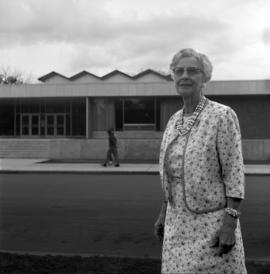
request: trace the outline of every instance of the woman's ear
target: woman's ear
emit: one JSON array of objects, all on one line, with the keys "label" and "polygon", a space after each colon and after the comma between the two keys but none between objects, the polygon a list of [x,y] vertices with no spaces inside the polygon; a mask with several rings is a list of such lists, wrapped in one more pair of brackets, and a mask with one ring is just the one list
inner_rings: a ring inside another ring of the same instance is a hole
[{"label": "woman's ear", "polygon": [[201,89],[204,90],[206,86],[206,85],[205,81],[203,84],[202,82],[202,86]]}]

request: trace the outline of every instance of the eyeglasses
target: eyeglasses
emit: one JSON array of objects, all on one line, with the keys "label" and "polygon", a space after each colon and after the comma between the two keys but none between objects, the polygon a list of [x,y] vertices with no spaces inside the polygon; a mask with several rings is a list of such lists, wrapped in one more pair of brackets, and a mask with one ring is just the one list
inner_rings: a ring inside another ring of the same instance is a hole
[{"label": "eyeglasses", "polygon": [[199,73],[200,72],[204,73],[203,72],[200,68],[196,67],[175,67],[177,68],[173,69],[174,74],[178,76],[182,76],[184,74],[185,70],[186,72],[189,76],[193,76]]}]

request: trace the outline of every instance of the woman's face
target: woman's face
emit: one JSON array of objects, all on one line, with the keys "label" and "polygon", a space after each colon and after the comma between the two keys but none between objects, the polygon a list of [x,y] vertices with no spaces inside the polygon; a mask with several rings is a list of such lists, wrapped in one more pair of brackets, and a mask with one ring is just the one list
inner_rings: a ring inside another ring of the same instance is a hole
[{"label": "woman's face", "polygon": [[182,57],[178,62],[174,70],[174,80],[177,92],[179,95],[187,97],[192,97],[200,94],[204,81],[204,75],[199,63],[195,57]]}]

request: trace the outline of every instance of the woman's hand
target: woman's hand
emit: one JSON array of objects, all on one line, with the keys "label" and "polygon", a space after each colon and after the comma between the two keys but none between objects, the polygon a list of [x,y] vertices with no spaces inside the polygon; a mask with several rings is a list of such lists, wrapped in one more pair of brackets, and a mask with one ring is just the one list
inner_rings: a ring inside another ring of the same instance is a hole
[{"label": "woman's hand", "polygon": [[154,234],[159,240],[160,241],[162,242],[163,241],[164,233],[164,221],[161,221],[160,218],[159,218],[154,225]]},{"label": "woman's hand", "polygon": [[218,247],[218,251],[217,255],[220,256],[229,253],[235,244],[235,230],[237,226],[237,219],[227,214],[225,214],[222,227],[221,228],[218,232],[211,247]]},{"label": "woman's hand", "polygon": [[[221,228],[218,232],[215,238],[211,247],[218,247],[218,251],[217,256],[221,256],[224,254],[226,254],[231,251],[231,250],[235,244],[235,230],[237,226],[237,221],[238,219],[232,216],[227,213],[226,212],[223,219],[223,223]],[[240,210],[242,199],[233,197],[227,197],[227,207],[235,209],[239,212]]]},{"label": "woman's hand", "polygon": [[164,231],[165,222],[167,206],[167,202],[165,200],[162,204],[162,205],[159,217],[158,218],[154,225],[154,235],[161,241],[163,241]]}]

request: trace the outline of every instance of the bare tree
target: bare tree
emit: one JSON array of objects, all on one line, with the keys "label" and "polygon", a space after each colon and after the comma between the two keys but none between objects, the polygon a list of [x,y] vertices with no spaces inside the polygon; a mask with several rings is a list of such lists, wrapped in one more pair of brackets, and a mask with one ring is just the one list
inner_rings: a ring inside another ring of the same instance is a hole
[{"label": "bare tree", "polygon": [[33,82],[32,77],[31,75],[26,75],[26,73],[21,72],[17,70],[14,70],[9,67],[5,67],[0,69],[0,84],[9,85],[18,85],[26,83],[31,83]]}]

